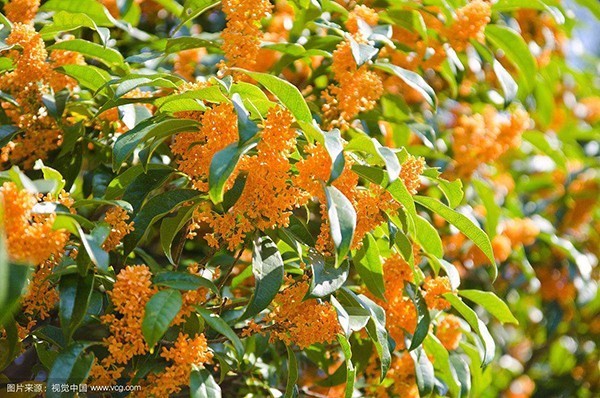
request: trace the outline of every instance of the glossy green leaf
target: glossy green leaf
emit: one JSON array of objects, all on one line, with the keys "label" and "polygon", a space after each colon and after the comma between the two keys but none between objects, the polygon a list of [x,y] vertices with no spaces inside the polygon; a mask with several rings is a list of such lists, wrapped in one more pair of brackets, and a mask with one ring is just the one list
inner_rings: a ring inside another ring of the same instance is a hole
[{"label": "glossy green leaf", "polygon": [[196,309],[210,327],[211,328],[231,341],[237,353],[237,356],[240,361],[244,354],[244,347],[240,339],[227,323],[218,315],[211,312],[210,311],[199,306],[196,306]]},{"label": "glossy green leaf", "polygon": [[[49,386],[66,384],[71,385],[73,384],[78,385],[85,381],[90,371],[94,361],[94,354],[85,354],[84,351],[91,343],[75,342],[60,352],[54,361],[52,368],[49,373],[47,382]],[[54,390],[50,388],[46,390],[46,397],[53,398],[58,398],[71,397],[75,396],[75,392],[71,391],[66,393]]]},{"label": "glossy green leaf", "polygon": [[287,378],[287,382],[284,397],[286,398],[290,398],[294,397],[298,395],[296,382],[297,382],[299,374],[298,363],[294,351],[289,347],[291,346],[286,346],[288,357],[288,362],[287,371],[288,373]]},{"label": "glossy green leaf", "polygon": [[214,155],[210,165],[208,182],[209,184],[209,196],[213,203],[217,204],[222,202],[224,197],[224,188],[227,181],[234,171],[242,156],[251,149],[256,146],[257,142],[250,142],[240,147],[238,143],[234,143],[221,150]]},{"label": "glossy green leaf", "polygon": [[283,282],[284,273],[283,260],[279,252],[275,243],[267,236],[263,236],[254,238],[252,266],[252,271],[255,278],[255,290],[247,307],[241,318],[244,319],[251,317],[259,313],[269,305],[275,297],[279,290]]},{"label": "glossy green leaf", "polygon": [[336,265],[340,265],[348,253],[354,237],[357,219],[356,212],[352,204],[343,193],[333,186],[324,187],[327,199],[327,209],[331,235],[336,251]]},{"label": "glossy green leaf", "polygon": [[311,250],[308,255],[309,261],[313,276],[312,277],[309,289],[306,296],[308,298],[322,298],[326,297],[342,287],[348,277],[349,271],[349,262],[345,261],[338,267],[326,262],[323,256],[315,251]]},{"label": "glossy green leaf", "polygon": [[152,351],[157,342],[162,338],[171,323],[175,318],[179,312],[182,306],[182,295],[178,290],[172,289],[166,289],[158,292],[149,300],[145,307],[145,311],[142,323],[142,332],[145,340]]},{"label": "glossy green leaf", "polygon": [[312,120],[312,115],[305,100],[297,87],[286,81],[275,76],[264,73],[252,72],[243,69],[235,68],[231,69],[245,73],[262,85],[278,99],[292,114],[298,121],[302,121],[310,123]]},{"label": "glossy green leaf", "polygon": [[408,85],[419,93],[425,100],[428,104],[434,108],[437,106],[437,98],[434,90],[421,76],[416,73],[392,64],[378,61],[374,65],[374,67],[385,71],[396,76],[402,80]]},{"label": "glossy green leaf", "polygon": [[383,274],[383,268],[382,261],[376,239],[374,238],[372,234],[367,234],[363,240],[363,244],[362,248],[358,250],[354,257],[353,263],[361,278],[371,293],[380,298],[385,300],[385,290]]},{"label": "glossy green leaf", "polygon": [[492,292],[481,291],[477,290],[459,290],[458,294],[481,306],[503,323],[509,323],[518,324],[517,320],[511,312],[507,304]]},{"label": "glossy green leaf", "polygon": [[495,261],[492,247],[488,236],[468,218],[445,205],[435,199],[423,196],[415,196],[414,200],[440,216],[460,230],[464,234],[477,245],[487,257],[493,265],[492,267],[493,273],[493,279],[495,279],[497,274],[497,269],[495,265]]},{"label": "glossy green leaf", "polygon": [[60,293],[59,308],[59,315],[62,328],[66,339],[69,341],[73,333],[82,322],[87,312],[94,284],[94,274],[89,274],[84,277],[76,274],[61,276],[59,288]]},{"label": "glossy green leaf", "polygon": [[214,379],[210,372],[207,369],[202,368],[196,369],[191,372],[190,381],[190,396],[193,398],[221,398],[222,394],[220,386]]},{"label": "glossy green leaf", "polygon": [[449,301],[452,306],[469,324],[477,333],[483,342],[484,350],[481,354],[481,358],[482,366],[485,366],[491,362],[495,355],[495,343],[486,326],[478,317],[476,313],[470,308],[458,297],[452,293],[444,294],[445,299]]},{"label": "glossy green leaf", "polygon": [[135,227],[133,231],[124,238],[124,248],[126,254],[130,253],[135,247],[144,237],[148,232],[151,226],[162,217],[175,209],[182,204],[192,200],[198,196],[198,191],[190,189],[180,189],[178,190],[168,191],[151,198],[142,208],[133,220]]}]

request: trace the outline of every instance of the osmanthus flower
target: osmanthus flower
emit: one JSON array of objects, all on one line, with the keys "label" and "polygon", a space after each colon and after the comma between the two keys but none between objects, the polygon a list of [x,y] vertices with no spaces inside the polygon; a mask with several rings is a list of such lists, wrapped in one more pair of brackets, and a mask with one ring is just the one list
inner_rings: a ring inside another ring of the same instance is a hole
[{"label": "osmanthus flower", "polygon": [[540,290],[542,299],[546,301],[555,301],[564,305],[572,303],[576,296],[576,289],[573,282],[569,276],[569,271],[566,267],[556,268],[550,264],[546,266],[540,266],[535,268],[536,275],[540,282]]},{"label": "osmanthus flower", "polygon": [[378,360],[376,356],[372,356],[369,361],[365,370],[365,379],[367,383],[367,391],[369,397],[382,398],[396,397],[409,398],[419,398],[419,393],[416,381],[414,362],[409,353],[405,351],[399,354],[393,355],[390,367],[383,382],[380,382],[380,373]]},{"label": "osmanthus flower", "polygon": [[214,105],[204,112],[181,115],[187,118],[198,119],[203,124],[199,132],[186,132],[177,134],[171,144],[171,150],[178,159],[178,169],[186,174],[191,178],[194,188],[204,192],[208,192],[208,178],[210,165],[214,155],[221,150],[238,139],[237,115],[230,102]]},{"label": "osmanthus flower", "polygon": [[256,155],[247,156],[243,158],[238,167],[238,174],[247,176],[241,194],[234,205],[222,214],[208,208],[198,214],[198,220],[208,223],[213,231],[207,237],[209,244],[218,246],[220,240],[224,240],[231,251],[243,241],[247,233],[256,229],[263,231],[274,228],[287,226],[293,209],[297,206],[297,200],[301,193],[300,189],[291,184],[291,166],[289,158],[295,147],[297,132],[291,127],[293,121],[292,116],[288,111],[278,107],[274,107],[269,110],[260,133],[260,140],[256,148]]},{"label": "osmanthus flower", "polygon": [[273,301],[273,311],[267,316],[275,323],[270,329],[270,342],[279,340],[287,345],[294,344],[298,345],[301,350],[315,343],[325,343],[335,341],[337,333],[341,330],[336,311],[330,303],[312,299],[303,300],[309,288],[308,282],[304,280],[297,282],[288,277],[288,282],[292,284],[279,292]]},{"label": "osmanthus flower", "polygon": [[202,367],[206,364],[212,362],[213,354],[208,347],[207,340],[204,334],[198,334],[192,337],[184,333],[180,332],[172,347],[163,347],[160,356],[168,361],[169,365],[162,372],[148,376],[146,380],[147,386],[133,396],[146,397],[164,397],[171,396],[180,392],[183,387],[189,384],[190,375],[194,367]]},{"label": "osmanthus flower", "polygon": [[24,131],[2,148],[1,158],[2,162],[14,164],[22,164],[25,169],[31,168],[37,159],[46,160],[49,153],[60,146],[62,139],[62,134],[55,120],[49,116],[42,102],[42,95],[50,93],[52,87],[56,90],[74,86],[74,80],[53,70],[52,67],[64,65],[70,63],[83,63],[83,57],[79,54],[72,52],[60,50],[53,51],[53,59],[48,59],[48,53],[41,37],[31,25],[16,22],[6,40],[7,44],[17,46],[22,50],[10,50],[8,57],[12,59],[15,65],[14,70],[0,76],[0,90],[12,94],[19,106],[6,102],[2,102],[2,107],[15,125]]},{"label": "osmanthus flower", "polygon": [[4,11],[6,15],[7,19],[14,23],[32,24],[40,6],[40,0],[10,0],[4,7]]},{"label": "osmanthus flower", "polygon": [[442,311],[450,308],[450,304],[443,296],[443,294],[452,292],[451,286],[448,277],[438,277],[440,276],[432,278],[427,276],[423,285],[423,295],[429,310],[436,309]]},{"label": "osmanthus flower", "polygon": [[[369,65],[365,63],[359,67],[352,54],[351,44],[348,39],[339,44],[333,54],[332,69],[337,85],[332,84],[321,94],[325,102],[322,108],[324,118],[327,127],[340,127],[345,128],[359,113],[373,109],[383,93],[383,84],[378,74],[373,71],[369,70]],[[356,41],[364,41],[361,35],[356,35]]]},{"label": "osmanthus flower", "polygon": [[239,67],[247,69],[253,69],[256,63],[263,34],[260,28],[261,19],[267,17],[271,11],[272,7],[271,2],[267,0],[224,0],[222,3],[222,9],[226,16],[227,22],[226,27],[221,34],[223,41],[222,47],[229,67]]},{"label": "osmanthus flower", "polygon": [[405,332],[413,333],[417,324],[417,310],[412,300],[403,294],[406,283],[414,283],[414,274],[412,269],[408,263],[400,254],[395,253],[386,259],[383,265],[383,269],[385,292],[385,300],[374,299],[386,312],[386,326],[391,336],[396,343],[397,349],[404,349],[405,345],[404,340]]},{"label": "osmanthus flower", "polygon": [[128,223],[130,217],[126,210],[119,206],[113,206],[105,213],[104,221],[109,224],[111,229],[108,236],[102,246],[105,251],[113,251],[121,242],[123,238],[134,230],[134,225],[133,221]]},{"label": "osmanthus flower", "polygon": [[461,115],[458,119],[452,134],[452,147],[456,173],[463,177],[468,177],[484,163],[493,163],[509,150],[520,146],[522,133],[528,129],[530,121],[529,114],[520,107],[507,114],[498,112],[493,106],[487,105],[481,114]]},{"label": "osmanthus flower", "polygon": [[14,182],[5,182],[0,188],[0,199],[3,203],[3,209],[4,217],[3,224],[6,237],[8,254],[11,261],[38,265],[54,256],[59,257],[69,238],[69,233],[63,229],[53,230],[53,226],[56,214],[35,214],[31,211],[38,202],[38,197],[24,189],[19,189]]},{"label": "osmanthus flower", "polygon": [[104,341],[109,354],[99,362],[95,363],[90,374],[93,383],[100,385],[114,385],[120,376],[125,364],[135,356],[147,353],[149,349],[142,332],[142,323],[145,312],[145,307],[150,298],[158,291],[151,283],[152,274],[149,268],[143,264],[134,266],[128,266],[120,271],[117,276],[112,290],[107,293],[114,309],[114,313],[107,313],[101,317],[102,322],[108,326],[110,334]]},{"label": "osmanthus flower", "polygon": [[440,341],[443,346],[448,350],[455,350],[459,345],[460,341],[462,337],[461,325],[459,319],[453,315],[449,314],[444,316],[442,320],[437,324],[436,329],[435,335]]},{"label": "osmanthus flower", "polygon": [[456,10],[456,15],[454,20],[447,30],[446,35],[449,42],[456,51],[463,51],[469,43],[470,39],[483,43],[485,39],[484,32],[485,26],[491,21],[491,4],[483,0],[471,0],[464,6]]}]

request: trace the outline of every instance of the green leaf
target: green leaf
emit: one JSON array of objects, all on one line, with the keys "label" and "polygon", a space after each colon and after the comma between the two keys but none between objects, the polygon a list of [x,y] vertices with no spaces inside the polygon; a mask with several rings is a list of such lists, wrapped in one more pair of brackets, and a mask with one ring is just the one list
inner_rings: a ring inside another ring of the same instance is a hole
[{"label": "green leaf", "polygon": [[459,396],[461,387],[461,383],[457,382],[450,363],[450,357],[448,352],[434,334],[430,334],[425,339],[423,343],[424,350],[435,358],[435,368],[445,377],[444,380],[448,385],[450,393],[451,392],[450,396]]},{"label": "green leaf", "polygon": [[284,398],[290,398],[294,397],[298,395],[296,383],[298,379],[298,366],[296,357],[294,351],[289,347],[291,346],[286,346],[288,357],[288,372],[286,388]]},{"label": "green leaf", "polygon": [[417,234],[416,235],[416,239],[419,244],[424,250],[425,252],[433,255],[439,258],[443,257],[443,247],[441,239],[436,229],[426,220],[418,215],[414,220],[416,225]]},{"label": "green leaf", "polygon": [[85,56],[101,62],[109,67],[113,67],[117,66],[125,69],[125,63],[123,57],[119,51],[82,39],[73,39],[71,40],[65,40],[48,47],[48,51],[57,50],[65,50],[77,52]]},{"label": "green leaf", "polygon": [[12,264],[9,261],[4,232],[2,227],[3,223],[3,208],[0,208],[0,329],[11,318],[18,305],[23,290],[26,286],[27,281],[30,270],[28,266],[24,265]]},{"label": "green leaf", "polygon": [[58,196],[64,188],[66,183],[62,175],[56,170],[52,168],[45,166],[41,160],[42,159],[38,159],[35,163],[34,169],[38,170],[42,170],[43,176],[44,176],[44,180],[49,181],[53,181],[54,185],[53,189],[49,192],[53,194],[53,195]]},{"label": "green leaf", "polygon": [[345,398],[353,398],[356,370],[352,361],[352,352],[350,344],[345,336],[341,334],[338,334],[338,341],[339,343],[345,358],[346,371]]},{"label": "green leaf", "polygon": [[133,212],[135,214],[139,211],[148,195],[154,190],[161,187],[173,173],[173,169],[169,167],[151,167],[143,173],[141,173],[132,181],[126,186],[122,196],[122,200],[130,204]]},{"label": "green leaf", "polygon": [[16,322],[11,313],[7,318],[3,325],[3,329],[4,335],[2,339],[0,339],[0,372],[10,365],[19,354],[22,348],[22,345],[20,340]]},{"label": "green leaf", "polygon": [[474,290],[459,290],[458,294],[472,301],[481,306],[503,323],[509,323],[518,324],[518,321],[511,312],[507,304],[493,293],[484,291]]},{"label": "green leaf", "polygon": [[255,279],[255,289],[248,305],[241,318],[244,319],[251,317],[259,313],[269,305],[275,297],[279,290],[283,282],[284,272],[284,263],[275,243],[267,236],[263,236],[254,238],[253,250],[252,269]]},{"label": "green leaf", "polygon": [[193,132],[198,130],[198,123],[192,120],[184,119],[168,119],[157,123],[154,119],[139,124],[131,130],[119,136],[113,147],[113,162],[112,164],[113,170],[117,171],[121,169],[123,163],[131,156],[138,145],[152,138],[162,138],[174,134],[182,132]]},{"label": "green leaf", "polygon": [[258,126],[255,122],[250,119],[250,114],[245,107],[240,95],[236,93],[232,95],[232,100],[235,110],[237,114],[238,125],[239,139],[239,144],[242,145],[246,143],[251,139],[256,136],[259,130]]},{"label": "green leaf", "polygon": [[184,4],[183,10],[181,16],[181,21],[179,25],[173,30],[173,33],[179,30],[183,26],[209,9],[215,6],[220,3],[220,0],[186,0]]},{"label": "green leaf", "polygon": [[333,186],[329,186],[325,188],[327,200],[328,216],[331,235],[336,251],[336,266],[339,266],[349,252],[354,236],[357,221],[356,216],[356,212],[351,202],[343,193]]},{"label": "green leaf", "polygon": [[83,277],[78,274],[70,274],[61,276],[59,288],[60,293],[59,310],[59,315],[61,324],[66,340],[69,341],[74,332],[83,320],[87,312],[94,284],[94,274],[89,274]]},{"label": "green leaf", "polygon": [[494,59],[493,64],[493,70],[496,75],[504,94],[505,101],[505,105],[511,103],[516,98],[518,90],[518,85],[510,74],[502,65],[498,60]]},{"label": "green leaf", "polygon": [[71,65],[64,65],[56,69],[58,71],[77,80],[81,86],[95,92],[101,89],[111,78],[107,72],[97,67],[89,65],[79,65],[73,64]]},{"label": "green leaf", "polygon": [[193,398],[221,398],[222,396],[220,387],[208,370],[201,368],[203,369],[196,369],[191,372],[190,381],[190,396]]},{"label": "green leaf", "polygon": [[496,202],[495,197],[495,193],[492,187],[487,183],[481,180],[473,180],[472,183],[486,210],[486,224],[485,224],[487,235],[493,238],[496,234],[498,224],[501,213],[501,208]]},{"label": "green leaf", "polygon": [[435,378],[434,369],[432,364],[423,349],[421,347],[409,353],[414,361],[415,369],[415,375],[420,397],[426,397],[432,394],[435,382]]},{"label": "green leaf", "polygon": [[265,73],[253,72],[238,68],[231,68],[232,70],[236,70],[246,74],[262,85],[278,99],[292,114],[297,120],[309,123],[312,121],[312,115],[305,100],[297,87],[282,79]]},{"label": "green leaf", "polygon": [[[94,358],[93,354],[84,354],[84,350],[91,344],[89,343],[75,342],[60,352],[54,361],[52,368],[49,373],[47,382],[49,386],[67,384],[71,385],[73,384],[77,385],[81,383],[86,379],[93,364]],[[50,387],[46,392],[46,397],[53,398],[73,397],[75,392],[62,393],[53,391]]]},{"label": "green leaf", "polygon": [[171,246],[175,238],[179,233],[184,234],[183,239],[185,239],[185,235],[188,231],[182,230],[187,223],[191,220],[198,205],[189,206],[180,208],[174,217],[166,218],[162,221],[160,229],[160,236],[161,246],[165,255],[171,264],[176,265],[173,259]]},{"label": "green leaf", "polygon": [[170,289],[166,289],[158,292],[149,300],[145,307],[145,312],[142,324],[142,332],[145,340],[150,348],[151,352],[156,344],[162,337],[181,309],[182,303],[182,298],[181,294],[178,290]]},{"label": "green leaf", "polygon": [[215,204],[221,203],[223,201],[224,193],[224,187],[243,155],[256,146],[257,142],[251,142],[241,146],[236,143],[231,144],[214,155],[210,165],[208,182],[209,184],[209,194],[211,201]]},{"label": "green leaf", "polygon": [[224,336],[232,342],[237,354],[238,359],[241,361],[244,354],[244,347],[240,339],[227,323],[218,315],[211,312],[210,311],[199,306],[195,306],[198,312],[209,326],[220,334]]},{"label": "green leaf", "polygon": [[337,268],[325,261],[324,257],[315,251],[311,250],[308,255],[313,276],[312,277],[309,289],[306,295],[306,298],[323,298],[328,296],[343,286],[349,274],[349,262],[345,261]]},{"label": "green leaf", "polygon": [[536,78],[536,62],[532,54],[524,40],[517,32],[510,28],[494,24],[488,24],[485,29],[486,38],[493,44],[504,52],[508,60],[515,65],[519,72],[521,85],[525,88],[525,93],[529,93],[533,89]]},{"label": "green leaf", "polygon": [[50,39],[57,34],[74,30],[85,27],[97,30],[99,30],[94,20],[84,13],[73,13],[62,11],[58,11],[53,18],[53,23],[44,26],[39,33],[46,40]]},{"label": "green leaf", "polygon": [[[138,164],[131,167],[126,170],[121,174],[116,177],[108,184],[104,197],[108,200],[112,200],[124,195],[125,192],[130,186],[141,174],[145,172],[143,166]],[[153,170],[168,170],[172,172],[176,171],[171,166],[159,164],[149,164],[146,173],[147,173]]]},{"label": "green leaf", "polygon": [[380,298],[385,300],[385,287],[384,283],[382,262],[377,242],[372,234],[368,233],[364,239],[362,248],[355,254],[353,263],[361,278],[371,293]]},{"label": "green leaf", "polygon": [[218,289],[212,281],[203,277],[186,272],[168,271],[157,273],[153,280],[153,284],[179,290],[190,291],[198,290],[200,288],[206,288],[218,295]]},{"label": "green leaf", "polygon": [[404,208],[407,212],[409,217],[408,218],[409,232],[416,236],[416,226],[415,221],[417,217],[416,209],[415,204],[415,200],[406,187],[404,183],[400,178],[387,187],[387,191],[391,194],[394,199],[403,205]]},{"label": "green leaf", "polygon": [[411,340],[409,351],[413,351],[419,347],[428,334],[431,321],[429,310],[420,290],[415,286],[411,284],[407,284],[406,288],[415,305],[418,315],[416,328]]},{"label": "green leaf", "polygon": [[40,11],[64,11],[72,13],[81,13],[86,15],[95,21],[96,24],[100,26],[112,26],[113,24],[107,16],[104,6],[95,0],[87,0],[83,2],[80,0],[49,0],[40,7]]},{"label": "green leaf", "polygon": [[179,190],[168,191],[151,198],[142,208],[133,220],[134,224],[134,230],[124,238],[124,248],[125,254],[129,254],[148,232],[150,227],[159,219],[173,210],[178,206],[194,199],[198,196],[198,191],[190,189],[177,189]]},{"label": "green leaf", "polygon": [[389,63],[377,61],[373,66],[376,68],[383,70],[396,76],[402,80],[412,88],[419,92],[429,105],[435,109],[437,106],[437,98],[434,90],[421,76],[414,72]]},{"label": "green leaf", "polygon": [[485,366],[491,362],[495,355],[495,343],[486,326],[478,317],[476,313],[470,308],[458,297],[452,293],[447,293],[443,295],[450,303],[455,310],[462,315],[462,316],[477,333],[483,341],[484,349],[480,356],[481,356],[482,366]]},{"label": "green leaf", "polygon": [[445,205],[435,199],[423,196],[415,196],[413,200],[422,205],[440,216],[460,230],[466,236],[475,243],[475,245],[481,249],[493,265],[492,267],[493,273],[493,279],[495,280],[497,273],[492,246],[488,237],[485,233],[468,218]]},{"label": "green leaf", "polygon": [[337,128],[331,131],[324,133],[324,144],[327,151],[331,159],[331,166],[330,177],[328,183],[329,185],[335,180],[342,174],[345,164],[345,160],[343,150],[343,144],[340,132]]}]

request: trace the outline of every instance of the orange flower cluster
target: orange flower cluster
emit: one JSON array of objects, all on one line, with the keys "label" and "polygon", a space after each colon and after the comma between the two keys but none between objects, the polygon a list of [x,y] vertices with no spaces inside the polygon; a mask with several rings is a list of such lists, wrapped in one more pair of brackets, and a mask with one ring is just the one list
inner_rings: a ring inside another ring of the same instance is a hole
[{"label": "orange flower cluster", "polygon": [[31,168],[36,159],[45,160],[49,152],[57,148],[60,144],[62,139],[61,132],[53,118],[49,116],[41,101],[43,93],[50,92],[50,86],[55,92],[74,84],[74,80],[55,71],[51,68],[69,63],[83,63],[83,58],[76,53],[60,50],[53,51],[50,61],[43,41],[32,25],[16,23],[6,41],[7,44],[21,47],[23,51],[11,50],[9,56],[15,64],[15,70],[4,74],[0,78],[0,89],[13,95],[20,107],[4,102],[2,106],[15,125],[24,131],[2,149],[1,161],[16,164],[22,163],[25,168]]},{"label": "orange flower cluster", "polygon": [[347,29],[351,34],[355,35],[359,34],[359,20],[371,26],[377,25],[379,17],[376,11],[364,5],[358,5],[348,14],[348,18],[345,24]]},{"label": "orange flower cluster", "polygon": [[303,349],[315,343],[333,342],[336,338],[336,334],[340,332],[340,327],[336,312],[333,306],[327,302],[320,302],[316,299],[303,300],[309,288],[308,282],[304,281],[293,284],[277,294],[273,302],[275,307],[268,317],[275,322],[275,328],[271,331],[270,342],[280,340],[287,345],[294,343]]},{"label": "orange flower cluster", "polygon": [[123,365],[136,355],[146,354],[149,349],[144,339],[141,326],[145,311],[146,304],[156,292],[156,288],[152,286],[151,279],[152,275],[149,268],[143,264],[136,266],[128,266],[120,271],[112,290],[108,294],[114,307],[115,313],[106,314],[101,317],[102,321],[109,326],[110,336],[104,340],[110,354],[99,363],[95,364],[90,375],[96,384],[113,385],[124,369]]},{"label": "orange flower cluster", "polygon": [[419,394],[416,382],[414,362],[408,351],[397,356],[393,356],[390,368],[383,383],[379,384],[379,373],[377,368],[375,368],[376,362],[372,359],[369,363],[367,370],[367,381],[370,387],[371,396],[378,398],[387,398],[394,396],[405,398],[418,398]]},{"label": "orange flower cluster", "polygon": [[60,256],[63,249],[69,238],[69,234],[65,229],[54,230],[53,226],[56,214],[47,215],[33,214],[32,209],[38,202],[36,196],[25,190],[21,190],[12,182],[5,182],[0,189],[0,199],[3,203],[4,215],[4,227],[6,235],[8,252],[11,261],[22,263],[28,263],[36,265],[41,264],[52,256]]},{"label": "orange flower cluster", "polygon": [[104,220],[106,222],[111,226],[111,230],[102,247],[106,251],[112,251],[119,245],[124,237],[134,230],[133,222],[127,223],[129,216],[126,210],[118,206],[113,206],[106,213]]},{"label": "orange flower cluster", "polygon": [[447,350],[452,350],[456,349],[459,345],[462,335],[459,319],[453,315],[446,315],[438,324],[436,330],[436,336]]},{"label": "orange flower cluster", "polygon": [[40,0],[12,0],[4,6],[4,10],[6,14],[7,19],[14,23],[32,24],[35,17],[40,6]]},{"label": "orange flower cluster", "polygon": [[32,276],[26,292],[21,301],[21,311],[29,323],[24,327],[18,324],[19,330],[19,338],[24,339],[36,325],[38,320],[44,320],[50,316],[50,311],[55,307],[59,300],[59,295],[53,284],[48,278],[51,276],[53,268],[57,265],[58,261],[54,259],[50,259],[43,262],[39,265]]},{"label": "orange flower cluster", "polygon": [[600,97],[596,96],[591,97],[583,98],[580,102],[583,106],[585,110],[584,120],[591,124],[594,124],[600,121]]},{"label": "orange flower cluster", "polygon": [[491,4],[483,0],[471,0],[468,4],[456,10],[456,19],[450,26],[446,34],[450,43],[456,51],[463,51],[471,39],[484,43],[485,38],[484,33],[484,29],[491,19]]},{"label": "orange flower cluster", "polygon": [[457,125],[454,129],[452,146],[457,174],[468,178],[484,162],[494,162],[510,149],[519,147],[521,140],[521,135],[529,127],[529,115],[522,109],[518,109],[508,115],[499,114],[492,106],[486,106],[482,114],[466,115],[461,115],[458,119]]},{"label": "orange flower cluster", "polygon": [[[332,69],[337,85],[330,85],[327,90],[322,93],[325,102],[322,108],[324,118],[330,128],[335,126],[344,127],[361,112],[372,110],[383,93],[383,84],[380,77],[374,72],[369,70],[367,63],[358,67],[353,56],[350,42],[346,40],[339,44],[333,54]],[[355,39],[361,40],[360,34]]]},{"label": "orange flower cluster", "polygon": [[162,347],[161,357],[172,363],[163,372],[149,376],[147,379],[148,386],[135,396],[144,397],[163,397],[172,396],[180,392],[182,387],[189,384],[190,375],[193,367],[201,366],[212,361],[213,354],[209,349],[204,334],[199,334],[191,338],[186,334],[180,333],[172,348]]},{"label": "orange flower cluster", "polygon": [[396,343],[398,349],[404,349],[405,345],[404,336],[405,332],[412,334],[416,328],[417,320],[417,312],[413,302],[410,298],[403,295],[403,290],[407,282],[414,282],[414,276],[413,271],[409,265],[400,254],[396,253],[386,259],[383,266],[385,289],[385,301],[376,299],[376,302],[386,311],[386,326],[391,336]]},{"label": "orange flower cluster", "polygon": [[227,24],[221,35],[223,42],[222,48],[228,63],[229,67],[239,67],[247,69],[253,69],[256,63],[262,37],[263,34],[260,28],[260,21],[271,12],[272,4],[267,0],[224,0],[222,3],[222,10],[226,14]]},{"label": "orange flower cluster", "polygon": [[256,229],[263,231],[268,229],[287,226],[293,209],[301,191],[290,183],[291,175],[289,157],[295,147],[296,139],[296,131],[292,127],[292,116],[289,112],[278,107],[274,107],[269,110],[261,132],[261,139],[257,147],[257,154],[253,156],[246,156],[238,168],[239,172],[247,175],[245,184],[241,195],[234,205],[224,214],[220,214],[210,209],[200,212],[199,219],[209,224],[213,231],[205,237],[211,246],[218,247],[220,239],[227,241],[229,250],[234,250],[243,240],[247,233]]},{"label": "orange flower cluster", "polygon": [[[358,176],[351,169],[353,162],[351,158],[347,156],[345,160],[345,166],[341,174],[333,183],[352,203],[357,213],[357,224],[352,249],[359,248],[365,235],[384,221],[382,212],[392,212],[398,209],[400,204],[392,198],[390,194],[377,185],[372,184],[366,189],[358,188]],[[323,144],[309,145],[304,149],[308,156],[295,164],[299,174],[294,177],[294,184],[301,188],[304,193],[298,204],[303,206],[312,198],[317,198],[321,204],[321,213],[322,217],[321,232],[317,240],[317,249],[322,252],[327,253],[333,248],[327,218],[326,198],[321,183],[329,180],[331,172],[331,158]],[[414,194],[420,186],[420,176],[424,169],[424,159],[410,156],[403,162],[400,177],[409,190]]]},{"label": "orange flower cluster", "polygon": [[175,136],[171,145],[171,150],[179,159],[179,170],[187,174],[192,180],[195,188],[204,192],[208,191],[208,177],[210,164],[215,153],[223,149],[230,144],[237,141],[238,137],[237,116],[232,104],[224,103],[212,106],[212,107],[202,114],[195,112],[187,116],[200,119],[202,126],[200,132],[190,132],[180,133]]},{"label": "orange flower cluster", "polygon": [[425,164],[424,158],[420,157],[415,157],[411,155],[408,155],[407,159],[402,163],[401,168],[400,177],[409,192],[414,195],[417,193],[421,185],[421,181],[420,178],[424,170]]},{"label": "orange flower cluster", "polygon": [[450,308],[450,303],[441,295],[451,292],[451,286],[448,277],[434,277],[436,278],[427,277],[423,285],[424,291],[424,297],[428,308],[430,309],[445,310]]}]

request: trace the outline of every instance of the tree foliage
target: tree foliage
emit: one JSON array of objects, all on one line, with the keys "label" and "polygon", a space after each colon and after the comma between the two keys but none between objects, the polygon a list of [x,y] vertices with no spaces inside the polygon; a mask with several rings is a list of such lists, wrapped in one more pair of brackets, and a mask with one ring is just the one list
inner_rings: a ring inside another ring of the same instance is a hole
[{"label": "tree foliage", "polygon": [[[593,396],[600,390],[598,262],[600,242],[600,100],[595,55],[577,55],[579,27],[570,2],[505,0],[344,1],[318,0],[10,0],[0,17],[0,362],[1,383],[46,382],[47,396],[74,396],[55,385],[142,386],[132,396],[299,396],[464,397]],[[598,29],[598,4],[583,0],[575,7]]]}]

